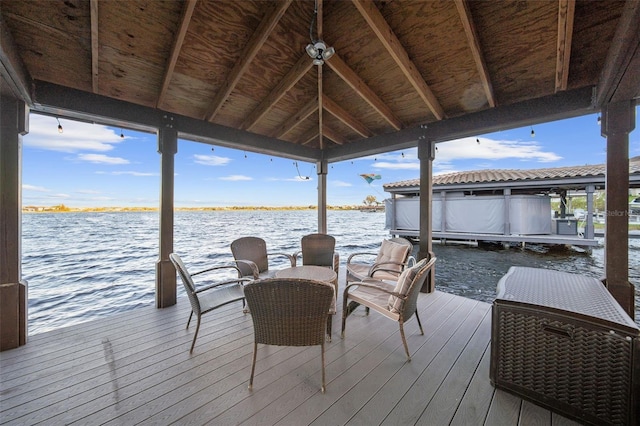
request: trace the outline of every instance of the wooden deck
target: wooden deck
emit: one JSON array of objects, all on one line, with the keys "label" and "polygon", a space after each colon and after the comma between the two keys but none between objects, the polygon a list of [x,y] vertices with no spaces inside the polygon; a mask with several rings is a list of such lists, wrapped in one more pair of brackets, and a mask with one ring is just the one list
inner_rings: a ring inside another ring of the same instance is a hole
[{"label": "wooden deck", "polygon": [[366,317],[361,307],[348,318],[346,339],[340,339],[340,312],[334,320],[332,341],[326,345],[327,391],[320,394],[320,347],[297,348],[260,346],[253,392],[247,389],[251,360],[253,335],[250,316],[242,313],[240,304],[231,305],[205,316],[193,354],[188,354],[194,328],[184,329],[190,310],[187,298],[180,298],[176,306],[164,309],[146,308],[33,336],[26,346],[1,353],[0,423],[26,425],[40,424],[179,425],[342,425],[446,425],[571,425],[576,423],[492,387],[489,378],[491,308],[488,304],[441,292],[420,295],[419,305],[425,336],[420,335],[415,321],[411,319],[406,328],[413,361],[406,362],[397,324],[374,313]]}]

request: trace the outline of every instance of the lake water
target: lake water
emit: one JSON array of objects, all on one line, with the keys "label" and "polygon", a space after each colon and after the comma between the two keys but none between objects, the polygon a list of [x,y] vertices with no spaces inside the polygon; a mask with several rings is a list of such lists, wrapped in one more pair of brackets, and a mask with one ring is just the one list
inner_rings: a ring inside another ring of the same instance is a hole
[{"label": "lake water", "polygon": [[[155,302],[155,265],[158,259],[159,214],[155,212],[119,212],[115,213],[51,213],[23,215],[23,278],[28,281],[30,335],[95,319],[144,306],[153,306]],[[238,237],[253,235],[265,238],[269,252],[293,253],[298,250],[301,236],[317,231],[317,211],[204,211],[175,212],[174,249],[194,271],[210,265],[231,262],[230,242]],[[493,302],[497,282],[510,266],[530,266],[578,273],[599,278],[603,275],[603,246],[595,248],[590,255],[575,250],[545,253],[536,248],[483,249],[474,246],[433,244],[438,260],[436,266],[436,288],[440,290],[488,302]],[[343,265],[351,253],[367,251],[377,252],[382,239],[390,237],[384,227],[384,213],[365,213],[357,211],[328,211],[328,232],[336,238],[336,247]],[[640,285],[640,239],[629,242],[630,282]],[[640,291],[636,290],[636,318],[640,317]],[[284,266],[274,258],[269,267]],[[179,298],[184,294],[179,279]]]}]

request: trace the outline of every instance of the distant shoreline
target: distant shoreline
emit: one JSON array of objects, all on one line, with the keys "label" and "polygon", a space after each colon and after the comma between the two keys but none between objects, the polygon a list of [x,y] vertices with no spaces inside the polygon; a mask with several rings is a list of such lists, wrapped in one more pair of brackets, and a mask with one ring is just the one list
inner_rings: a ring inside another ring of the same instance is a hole
[{"label": "distant shoreline", "polygon": [[[148,212],[159,211],[159,207],[96,207],[76,208],[62,205],[49,207],[35,206],[27,206],[22,208],[22,213],[64,213],[87,212],[95,213],[104,212]],[[258,210],[258,211],[299,210],[317,210],[317,206],[280,206],[276,207],[272,206],[230,206],[226,207],[174,207],[174,211],[241,211],[245,210],[250,211]],[[343,205],[345,206],[327,206],[327,210],[384,210],[384,206]]]}]

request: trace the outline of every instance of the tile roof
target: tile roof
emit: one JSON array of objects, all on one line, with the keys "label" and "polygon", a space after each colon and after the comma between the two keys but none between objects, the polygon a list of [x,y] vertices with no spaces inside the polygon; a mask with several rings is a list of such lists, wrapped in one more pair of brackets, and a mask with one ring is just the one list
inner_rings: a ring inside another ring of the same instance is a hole
[{"label": "tile roof", "polygon": [[[493,169],[469,171],[451,173],[433,176],[433,186],[437,186],[485,183],[536,181],[543,181],[555,179],[567,179],[587,177],[596,177],[605,175],[605,164],[597,165],[571,166],[564,167],[523,170],[519,169]],[[385,184],[383,186],[385,190],[413,187],[419,187],[420,183],[419,178],[391,183]],[[640,176],[640,156],[629,159],[629,174]]]}]

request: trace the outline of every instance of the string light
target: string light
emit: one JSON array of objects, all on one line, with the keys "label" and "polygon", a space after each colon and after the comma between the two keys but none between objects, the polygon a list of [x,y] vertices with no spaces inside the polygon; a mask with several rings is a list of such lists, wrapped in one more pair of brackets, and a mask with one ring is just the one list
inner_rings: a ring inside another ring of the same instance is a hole
[{"label": "string light", "polygon": [[58,123],[57,129],[59,133],[63,133],[63,128],[61,124],[60,123],[59,119],[56,116],[56,119]]},{"label": "string light", "polygon": [[600,125],[601,125],[601,117],[599,114],[597,117],[597,124]]},{"label": "string light", "polygon": [[476,138],[477,145],[478,144],[480,144],[480,142],[479,138]]},{"label": "string light", "polygon": [[124,139],[124,136],[122,128],[121,129],[120,138],[123,139]]},{"label": "string light", "polygon": [[535,132],[532,126],[531,128],[531,132],[530,134],[532,138],[535,137]]},{"label": "string light", "polygon": [[405,158],[404,152],[401,153],[402,158]]},{"label": "string light", "polygon": [[308,180],[311,178],[308,176],[304,176],[304,177],[301,175],[299,170],[297,161],[294,161],[294,164],[295,166],[300,179],[304,180]]}]

